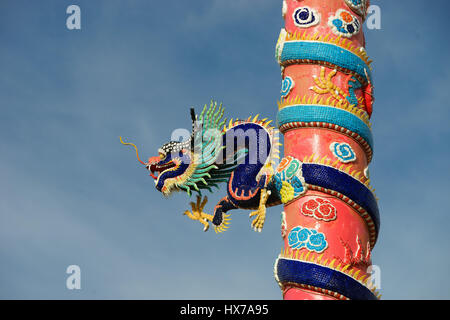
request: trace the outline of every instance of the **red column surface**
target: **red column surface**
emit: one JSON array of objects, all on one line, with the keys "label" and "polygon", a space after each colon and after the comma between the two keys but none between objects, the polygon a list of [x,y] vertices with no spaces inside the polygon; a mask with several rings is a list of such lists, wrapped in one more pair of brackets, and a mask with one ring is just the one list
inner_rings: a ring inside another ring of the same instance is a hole
[{"label": "red column surface", "polygon": [[[309,185],[305,194],[284,204],[285,220],[283,224],[285,246],[280,257],[295,260],[309,262],[344,273],[372,290],[367,270],[371,263],[370,253],[376,241],[373,225],[364,216],[363,209],[358,210],[352,203],[352,199],[333,194],[333,190],[325,190]],[[371,82],[358,79],[361,86],[355,85],[356,73],[351,72],[338,62],[311,59],[303,61],[280,61],[281,50],[277,44],[278,57],[281,67],[283,80],[289,77],[292,81],[292,86],[283,93],[279,106],[279,110],[296,104],[333,106],[338,109],[349,110],[370,128],[369,120],[372,110]],[[285,19],[285,31],[282,35],[285,51],[287,41],[291,40],[330,43],[345,50],[355,53],[367,62],[364,46],[365,42],[362,26],[370,1],[346,0],[285,0],[283,4],[283,15]],[[350,175],[366,186],[369,186],[368,166],[372,157],[372,148],[355,134],[339,127],[325,127],[313,122],[306,124],[279,127],[284,136],[285,157],[290,155],[304,163],[315,163],[338,169]],[[332,290],[301,283],[280,283],[284,299],[290,300],[301,299],[315,299],[319,300],[338,299],[349,299],[347,295]],[[289,235],[293,228],[300,226],[325,235],[327,248],[321,252],[312,251],[307,248],[292,248],[289,244]],[[349,145],[354,154],[354,159],[348,162],[335,154],[332,147],[334,143]],[[348,32],[339,33],[340,29]],[[341,29],[338,28],[342,21]]]}]

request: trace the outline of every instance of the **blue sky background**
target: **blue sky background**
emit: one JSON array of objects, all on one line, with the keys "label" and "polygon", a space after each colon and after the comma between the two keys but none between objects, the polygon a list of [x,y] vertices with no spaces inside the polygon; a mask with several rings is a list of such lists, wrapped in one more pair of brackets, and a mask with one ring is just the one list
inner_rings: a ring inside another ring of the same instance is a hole
[{"label": "blue sky background", "polygon": [[[227,117],[246,117],[257,113],[275,119],[281,82],[279,68],[274,59],[274,46],[282,25],[281,0],[214,0],[172,1],[116,0],[38,1],[2,0],[0,7],[0,298],[41,299],[281,299],[281,294],[273,276],[273,263],[282,246],[280,231],[280,207],[269,209],[267,221],[261,234],[251,231],[247,211],[235,211],[230,230],[218,236],[212,230],[203,234],[201,225],[182,215],[190,202],[185,194],[177,194],[168,200],[155,190],[152,180],[136,160],[133,150],[119,144],[118,135],[137,144],[143,158],[155,155],[158,147],[169,139],[174,128],[190,128],[189,106],[199,107],[213,98],[224,102]],[[367,50],[374,62],[374,79],[376,99],[372,121],[375,140],[375,156],[371,166],[371,177],[378,196],[382,220],[380,237],[373,253],[373,263],[381,267],[383,299],[450,299],[449,218],[449,138],[450,66],[448,62],[450,41],[446,29],[450,2],[400,1],[374,0],[382,9],[382,30],[366,30]],[[82,31],[66,30],[66,7],[71,4],[80,5],[82,13]],[[80,265],[82,274],[82,289],[69,291],[65,287],[67,265]],[[211,211],[223,191],[211,196],[206,211]]]}]

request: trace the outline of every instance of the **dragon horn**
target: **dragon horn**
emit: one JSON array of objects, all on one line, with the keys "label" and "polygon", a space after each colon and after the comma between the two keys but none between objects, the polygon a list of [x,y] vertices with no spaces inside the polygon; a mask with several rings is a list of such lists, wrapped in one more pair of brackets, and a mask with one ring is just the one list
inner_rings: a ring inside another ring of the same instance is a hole
[{"label": "dragon horn", "polygon": [[194,128],[195,124],[195,123],[197,119],[196,120],[196,116],[194,108],[190,108],[191,117],[193,125]]},{"label": "dragon horn", "polygon": [[195,113],[195,109],[194,108],[190,108],[191,117],[192,121],[192,127],[191,142],[191,149],[193,153],[194,151],[194,133],[196,128],[196,124],[197,118]]},{"label": "dragon horn", "polygon": [[136,151],[136,154],[137,158],[139,161],[140,162],[144,165],[146,165],[146,163],[145,163],[139,158],[137,146],[132,143],[127,143],[123,142],[122,137],[119,136],[120,142],[125,145],[130,145],[134,147]]}]

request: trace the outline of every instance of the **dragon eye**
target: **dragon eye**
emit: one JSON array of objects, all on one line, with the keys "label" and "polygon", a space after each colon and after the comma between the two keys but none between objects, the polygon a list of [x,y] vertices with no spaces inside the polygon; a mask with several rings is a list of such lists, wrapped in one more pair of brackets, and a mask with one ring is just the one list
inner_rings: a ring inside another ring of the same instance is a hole
[{"label": "dragon eye", "polygon": [[160,152],[159,155],[160,159],[162,160],[167,156],[165,154]]}]

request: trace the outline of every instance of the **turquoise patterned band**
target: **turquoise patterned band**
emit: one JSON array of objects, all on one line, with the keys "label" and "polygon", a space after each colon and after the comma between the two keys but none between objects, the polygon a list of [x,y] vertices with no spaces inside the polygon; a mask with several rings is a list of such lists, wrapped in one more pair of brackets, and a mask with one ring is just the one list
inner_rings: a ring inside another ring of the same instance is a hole
[{"label": "turquoise patterned band", "polygon": [[347,111],[334,107],[318,105],[293,105],[284,108],[278,111],[277,120],[279,128],[280,127],[286,124],[294,122],[303,122],[307,123],[312,122],[325,122],[345,128],[359,135],[370,147],[373,151],[373,139],[371,130],[360,118]]},{"label": "turquoise patterned band", "polygon": [[281,65],[285,66],[291,64],[304,62],[306,63],[315,62],[319,64],[324,64],[330,67],[337,67],[354,74],[360,82],[367,84],[371,78],[371,74],[370,67],[357,55],[339,46],[333,44],[316,41],[288,41],[284,43],[281,55]]}]

